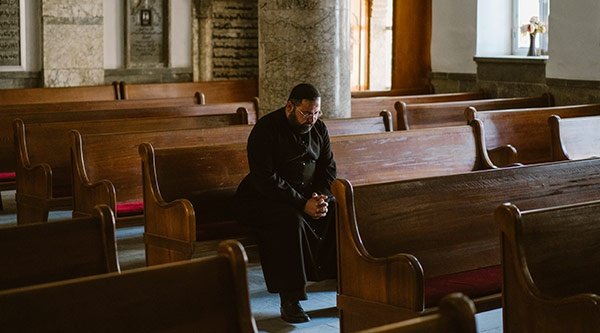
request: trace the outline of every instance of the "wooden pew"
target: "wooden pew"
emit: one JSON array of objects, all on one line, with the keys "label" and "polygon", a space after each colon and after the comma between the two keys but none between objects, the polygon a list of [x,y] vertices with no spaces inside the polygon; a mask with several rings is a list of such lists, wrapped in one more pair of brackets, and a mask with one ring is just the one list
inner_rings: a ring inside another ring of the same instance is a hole
[{"label": "wooden pew", "polygon": [[[24,226],[12,226],[0,228],[0,262],[2,266],[2,274],[0,274],[0,290],[15,288],[31,285],[92,275],[120,271],[117,257],[114,218],[112,211],[106,206],[97,206],[92,217],[81,218],[44,223],[36,223]],[[0,312],[0,317],[4,316],[5,312],[3,308]]]},{"label": "wooden pew", "polygon": [[360,333],[429,333],[433,332],[444,333],[477,333],[477,327],[475,317],[475,307],[472,301],[466,296],[460,293],[453,293],[443,298],[440,303],[439,312],[429,315],[415,318],[366,330],[360,331]]},{"label": "wooden pew", "polygon": [[508,203],[497,208],[495,216],[501,232],[503,279],[503,332],[529,332],[533,333],[570,332],[596,332],[600,327],[600,256],[597,250],[600,233],[600,201],[531,210],[521,210],[515,205]]},{"label": "wooden pew", "polygon": [[[146,257],[148,265],[189,259],[194,251],[194,241],[251,235],[251,231],[235,222],[228,207],[239,183],[249,171],[247,159],[246,141],[224,145],[169,148],[155,148],[150,144],[142,144],[139,149],[142,160],[143,196],[144,200]],[[482,147],[476,142],[478,137],[469,126],[458,126],[448,129],[434,129],[345,136],[331,136],[331,143],[337,166],[337,174],[351,179],[357,183],[377,182],[462,172],[495,167],[487,163]]]},{"label": "wooden pew", "polygon": [[74,111],[41,112],[24,110],[0,112],[0,190],[15,189],[15,163],[16,159],[13,136],[13,121],[18,118],[22,119],[25,123],[34,122],[49,122],[83,120],[88,121],[95,120],[146,117],[167,117],[201,115],[218,114],[237,112],[243,123],[255,124],[257,117],[256,102],[244,102],[204,105],[195,105],[125,109],[115,109],[101,110],[85,109]]},{"label": "wooden pew", "polygon": [[148,108],[167,107],[204,104],[204,97],[201,93],[197,93],[194,97],[189,97],[170,98],[146,100],[114,100],[92,101],[55,102],[51,103],[18,104],[12,105],[0,105],[0,113],[9,111],[14,112],[45,112],[68,111],[103,110],[112,110],[131,109]]},{"label": "wooden pew", "polygon": [[[151,143],[158,147],[167,147],[222,144],[229,143],[238,143],[243,144],[244,154],[246,141],[252,127],[246,126],[229,126],[220,129],[183,130],[173,131],[158,131],[139,133],[120,133],[119,136],[102,134],[98,135],[88,134],[84,135],[75,131],[71,132],[71,155],[73,178],[73,196],[74,216],[86,215],[94,205],[102,203],[107,204],[117,212],[117,224],[130,222],[134,223],[141,222],[143,210],[143,197],[140,164],[138,152],[138,145],[145,142]],[[338,133],[359,133],[373,130],[371,121],[366,123],[359,119],[324,120],[328,123],[334,123],[332,134]],[[380,123],[384,117],[376,117]]]},{"label": "wooden pew", "polygon": [[406,88],[401,88],[386,90],[376,90],[354,91],[351,92],[351,98],[365,98],[369,97],[390,96],[416,95],[434,94],[434,86],[430,84],[422,87]]},{"label": "wooden pew", "polygon": [[478,110],[491,110],[520,108],[541,107],[554,106],[554,99],[551,94],[545,93],[540,96],[533,97],[504,98],[460,101],[411,104],[401,101],[395,104],[398,128],[404,130],[422,128],[439,127],[461,125],[466,123],[464,116],[465,109],[472,106]]},{"label": "wooden pew", "polygon": [[118,85],[115,81],[112,85],[94,86],[65,87],[51,88],[28,88],[6,89],[0,89],[0,105],[28,104],[41,103],[84,101],[119,100],[119,90]]},{"label": "wooden pew", "polygon": [[600,150],[598,147],[600,143],[600,116],[587,116],[568,118],[562,118],[557,115],[552,115],[548,120],[550,135],[550,142],[553,161],[583,159],[596,157],[600,157]]},{"label": "wooden pew", "polygon": [[15,146],[17,156],[16,179],[17,224],[21,224],[48,220],[49,210],[66,209],[72,209],[72,172],[69,146],[70,142],[69,131],[75,129],[85,134],[116,133],[117,139],[120,132],[138,132],[209,128],[226,126],[242,123],[242,119],[237,113],[219,114],[182,117],[172,117],[152,118],[148,117],[83,121],[53,122],[43,123],[30,123],[26,124],[20,119],[14,120]]},{"label": "wooden pew", "polygon": [[499,237],[493,214],[495,208],[505,202],[514,202],[525,209],[529,209],[600,199],[600,159],[586,160],[550,163],[383,183],[374,183],[352,186],[348,180],[336,180],[331,188],[336,198],[338,249],[338,292],[337,303],[342,331],[352,331],[381,325],[434,312],[441,297],[452,292],[461,292],[473,299],[479,312],[500,306],[501,277]]},{"label": "wooden pew", "polygon": [[[552,161],[551,137],[547,119],[554,114],[563,117],[575,117],[595,115],[600,115],[600,104],[588,104],[584,105],[576,105],[541,108],[532,108],[508,110],[499,110],[491,112],[480,112],[473,108],[465,109],[465,117],[467,121],[480,128],[484,134],[486,146],[492,148],[509,144],[517,150],[516,163],[528,164]],[[493,162],[499,166],[505,165],[491,157]]]},{"label": "wooden pew", "polygon": [[241,332],[248,333],[258,331],[251,313],[247,283],[246,263],[247,259],[244,249],[236,241],[228,241],[220,244],[217,254],[185,262],[155,267],[134,269],[119,273],[104,274],[95,276],[8,290],[0,292],[0,325],[6,331],[51,332]]},{"label": "wooden pew", "polygon": [[140,83],[132,84],[121,82],[122,96],[123,99],[147,99],[162,98],[185,97],[193,96],[194,92],[200,92],[204,94],[206,103],[226,103],[252,100],[258,96],[258,81],[253,79],[251,80],[224,80],[193,82],[171,83],[148,83],[144,84]]},{"label": "wooden pew", "polygon": [[[376,97],[354,98],[351,99],[351,109],[352,117],[361,117],[372,116],[379,113],[381,110],[393,111],[395,103],[399,101],[403,101],[408,104],[419,103],[428,103],[441,102],[458,101],[484,99],[486,95],[481,91],[476,92],[467,92],[455,93],[433,94],[417,95],[395,96],[382,96]],[[396,117],[394,117],[394,130],[398,129],[396,121]]]}]

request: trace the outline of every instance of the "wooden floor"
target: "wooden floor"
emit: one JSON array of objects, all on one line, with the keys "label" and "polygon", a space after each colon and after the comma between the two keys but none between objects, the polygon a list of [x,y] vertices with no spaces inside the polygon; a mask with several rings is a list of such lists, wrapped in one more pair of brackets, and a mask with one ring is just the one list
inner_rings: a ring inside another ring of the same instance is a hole
[{"label": "wooden floor", "polygon": [[[302,305],[311,317],[311,322],[300,324],[290,324],[279,319],[279,295],[267,293],[262,272],[255,247],[245,247],[249,258],[248,269],[248,280],[252,311],[257,323],[259,332],[339,332],[339,321],[337,311],[335,307],[336,287],[336,280],[329,280],[317,283],[310,283],[308,287],[309,300],[302,302]],[[117,228],[117,238],[118,254],[121,270],[126,270],[144,266],[144,249],[142,237],[143,226]],[[478,333],[502,333],[501,310],[494,310],[477,315]],[[0,214],[0,227],[16,224],[14,191],[10,192],[2,192],[2,199],[5,209]],[[202,242],[195,256],[200,256],[214,253],[218,242]],[[50,220],[69,218],[71,214],[70,211],[51,212]]]}]

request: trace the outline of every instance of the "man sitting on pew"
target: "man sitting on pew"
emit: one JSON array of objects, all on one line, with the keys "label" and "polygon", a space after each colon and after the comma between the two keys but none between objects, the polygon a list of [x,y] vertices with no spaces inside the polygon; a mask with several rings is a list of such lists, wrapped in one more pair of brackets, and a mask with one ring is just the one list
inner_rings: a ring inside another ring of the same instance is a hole
[{"label": "man sitting on pew", "polygon": [[305,289],[306,280],[318,281],[336,277],[334,212],[329,203],[333,197],[329,188],[336,175],[336,167],[331,149],[327,128],[320,118],[320,92],[311,84],[300,84],[293,88],[285,106],[261,118],[253,128],[247,143],[249,173],[240,183],[234,201],[234,210],[239,222],[252,227],[256,230],[259,253],[268,291],[272,293],[279,293],[281,302],[281,318],[287,322],[298,323],[310,321],[299,302],[308,298]]}]

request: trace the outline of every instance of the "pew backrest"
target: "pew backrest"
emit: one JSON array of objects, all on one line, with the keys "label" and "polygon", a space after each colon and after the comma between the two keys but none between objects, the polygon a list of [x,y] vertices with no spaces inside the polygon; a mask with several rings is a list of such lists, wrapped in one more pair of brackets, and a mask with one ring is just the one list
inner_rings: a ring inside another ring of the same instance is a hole
[{"label": "pew backrest", "polygon": [[434,93],[434,89],[433,85],[429,84],[422,87],[406,88],[401,88],[386,90],[376,90],[354,91],[351,92],[351,98],[363,98],[383,96],[398,96],[419,95],[432,94]]},{"label": "pew backrest", "polygon": [[145,99],[162,98],[185,97],[192,97],[194,93],[199,92],[204,94],[206,104],[246,101],[251,100],[258,96],[258,80],[226,80],[176,83],[135,83],[133,84],[121,82],[121,86],[123,99]]},{"label": "pew backrest", "polygon": [[567,118],[562,118],[557,115],[552,115],[548,120],[548,124],[550,132],[552,157],[553,161],[581,159],[596,157],[600,157],[600,149],[598,148],[600,144],[600,116],[587,116]]},{"label": "pew backrest", "polygon": [[392,131],[392,114],[388,111],[381,111],[379,116],[367,117],[351,118],[323,119],[328,129],[329,136],[342,135],[362,134],[375,133],[388,132]]},{"label": "pew backrest", "polygon": [[592,332],[600,326],[600,302],[598,278],[600,274],[600,256],[596,250],[600,233],[600,201],[588,202],[530,210],[521,210],[514,204],[506,203],[496,209],[495,217],[501,233],[503,276],[504,324],[505,330],[536,332]]},{"label": "pew backrest", "polygon": [[[395,102],[402,101],[408,104],[458,101],[484,99],[485,97],[484,93],[480,91],[476,92],[447,93],[439,94],[409,95],[404,96],[400,95],[392,96],[385,96],[358,98],[351,98],[351,117],[368,117],[373,116],[384,110],[394,112]],[[394,115],[394,129],[398,129],[398,125],[396,122],[396,118]]]},{"label": "pew backrest", "polygon": [[242,246],[236,240],[220,243],[217,254],[189,261],[154,267],[133,269],[127,271],[34,286],[0,292],[0,324],[5,330],[79,332],[95,331],[110,332],[122,331],[131,332],[167,331],[172,332],[257,332],[256,324],[250,309],[246,266],[247,258]]},{"label": "pew backrest", "polygon": [[466,123],[464,112],[466,108],[473,107],[480,111],[485,110],[492,110],[537,107],[545,107],[554,105],[554,97],[550,94],[546,93],[539,96],[533,97],[502,98],[460,101],[410,104],[400,101],[395,104],[398,128],[402,130],[422,128],[450,126],[462,125]]},{"label": "pew backrest", "polygon": [[[0,228],[0,263],[2,267],[2,273],[0,277],[0,290],[13,288],[92,275],[119,271],[116,246],[114,215],[107,206],[97,206],[92,217],[37,223],[21,226],[12,226]],[[4,311],[0,311],[0,317],[4,316]]]},{"label": "pew backrest", "polygon": [[600,115],[600,104],[587,104],[585,105],[577,105],[506,110],[498,110],[491,112],[481,112],[474,108],[468,108],[465,112],[465,118],[476,127],[480,127],[483,133],[486,147],[491,148],[509,144],[516,148],[518,162],[528,164],[552,161],[551,137],[547,119],[554,114],[563,117],[572,117]]},{"label": "pew backrest", "polygon": [[119,91],[118,84],[113,83],[113,85],[93,86],[66,87],[48,88],[27,88],[5,89],[0,89],[0,105],[30,104],[41,103],[66,102],[79,101],[94,101],[115,100],[119,99]]}]

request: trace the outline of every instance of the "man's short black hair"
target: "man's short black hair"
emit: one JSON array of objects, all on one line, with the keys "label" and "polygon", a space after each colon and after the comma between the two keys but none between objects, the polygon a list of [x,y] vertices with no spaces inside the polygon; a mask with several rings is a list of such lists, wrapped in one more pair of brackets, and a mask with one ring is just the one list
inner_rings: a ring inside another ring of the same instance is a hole
[{"label": "man's short black hair", "polygon": [[292,90],[288,99],[290,101],[295,105],[299,105],[302,101],[304,99],[308,100],[313,101],[321,97],[319,91],[316,87],[311,84],[306,83],[302,83],[295,86]]}]

